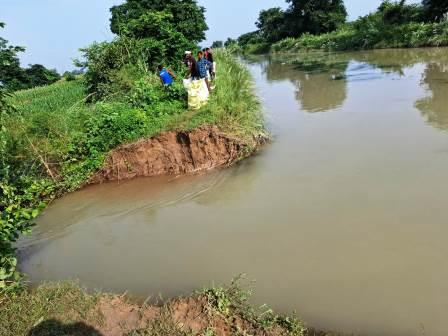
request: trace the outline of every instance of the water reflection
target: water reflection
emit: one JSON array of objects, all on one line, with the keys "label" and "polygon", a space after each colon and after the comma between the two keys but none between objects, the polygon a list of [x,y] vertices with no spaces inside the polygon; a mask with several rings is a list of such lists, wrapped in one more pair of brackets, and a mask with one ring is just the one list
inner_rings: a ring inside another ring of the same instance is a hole
[{"label": "water reflection", "polygon": [[445,62],[441,63],[428,63],[423,75],[422,82],[429,94],[429,96],[417,101],[416,106],[421,112],[424,119],[431,125],[437,128],[444,130],[448,130],[448,106],[447,102],[448,84],[448,63]]},{"label": "water reflection", "polygon": [[[400,79],[406,77],[406,71],[414,69],[414,73],[422,71],[416,68],[417,65],[425,65],[426,69],[423,71],[421,84],[429,95],[421,100],[418,96],[415,105],[421,112],[425,120],[434,127],[444,130],[448,128],[448,111],[446,94],[448,87],[448,54],[446,48],[427,48],[429,49],[389,50],[379,50],[345,53],[310,52],[291,55],[275,55],[262,62],[267,80],[271,82],[288,79],[296,86],[295,97],[305,112],[317,112],[330,111],[341,107],[347,99],[348,93],[347,83],[359,81],[369,81],[383,78],[390,75],[392,79]],[[255,60],[260,63],[260,59]]]},{"label": "water reflection", "polygon": [[344,78],[344,74],[349,62],[328,62],[301,60],[297,60],[290,63],[282,63],[274,61],[266,63],[266,67],[265,71],[268,81],[274,81],[288,79],[295,85],[297,89],[295,93],[297,99],[301,104],[302,109],[307,112],[320,112],[332,110],[342,106],[347,96],[346,82]]}]

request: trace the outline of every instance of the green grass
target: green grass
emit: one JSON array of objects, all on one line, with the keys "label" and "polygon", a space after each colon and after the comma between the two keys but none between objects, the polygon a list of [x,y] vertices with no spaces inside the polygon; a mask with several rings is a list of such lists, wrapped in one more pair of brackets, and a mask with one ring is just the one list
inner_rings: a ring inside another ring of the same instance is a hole
[{"label": "green grass", "polygon": [[[0,296],[0,335],[5,336],[21,336],[29,335],[33,336],[54,335],[73,335],[66,332],[71,328],[76,327],[81,329],[83,325],[78,322],[87,320],[99,322],[101,317],[91,313],[97,302],[97,296],[88,295],[85,291],[73,283],[66,282],[59,283],[45,284],[32,291],[22,291],[14,295]],[[34,328],[34,334],[30,332]],[[90,335],[84,332],[82,335]],[[79,329],[77,335],[81,334]]]},{"label": "green grass", "polygon": [[363,24],[348,24],[336,31],[325,34],[317,35],[305,34],[297,38],[288,38],[280,41],[272,45],[271,52],[292,52],[313,49],[343,51],[350,50],[391,48],[408,48],[448,46],[448,22],[434,23],[419,23],[415,22],[399,25],[393,25],[387,24],[377,21],[371,21],[369,25]]},{"label": "green grass", "polygon": [[[98,293],[94,295],[89,294],[75,283],[71,282],[44,284],[33,290],[24,290],[18,293],[11,295],[0,296],[0,335],[5,336],[56,336],[63,335],[100,336],[100,331],[104,325],[104,321],[114,319],[115,325],[124,325],[126,321],[117,311],[128,311],[131,307],[140,311],[141,323],[135,323],[143,326],[139,329],[130,331],[126,335],[133,336],[184,336],[196,334],[173,319],[176,314],[176,302],[183,301],[182,308],[186,304],[190,305],[187,309],[195,314],[199,311],[203,322],[206,318],[206,325],[202,325],[202,335],[215,335],[215,327],[228,328],[236,335],[241,334],[306,336],[309,332],[298,318],[278,315],[266,306],[254,307],[249,303],[251,292],[243,288],[240,281],[234,281],[228,286],[213,287],[196,292],[185,298],[176,298],[163,304],[157,314],[147,321],[144,317],[145,308],[153,309],[153,306],[138,306],[129,302],[125,296]],[[115,302],[116,311],[102,310],[101,302]],[[190,318],[189,323],[196,322]],[[239,319],[242,323],[235,323]]]},{"label": "green grass", "polygon": [[[7,295],[0,295],[0,336],[59,336],[63,335],[90,336],[101,336],[100,330],[104,329],[105,321],[121,327],[126,325],[128,316],[120,313],[133,310],[138,312],[137,319],[131,325],[140,326],[135,330],[128,326],[122,330],[128,336],[192,336],[197,335],[214,336],[225,330],[233,335],[298,336],[334,336],[343,334],[321,332],[305,326],[303,322],[294,315],[279,315],[266,305],[257,307],[250,304],[251,286],[239,278],[226,286],[216,286],[193,293],[187,297],[175,298],[166,302],[159,307],[145,305],[141,306],[131,302],[125,295],[120,295],[97,293],[92,295],[88,293],[76,283],[71,282],[53,283],[46,283],[36,288]],[[202,331],[198,334],[189,330],[188,323],[195,323],[200,316]],[[188,311],[186,325],[178,322],[172,317],[183,315]],[[145,313],[148,309],[153,312],[148,319]]]},{"label": "green grass", "polygon": [[[215,56],[218,66],[218,76],[214,84],[216,88],[211,97],[208,105],[196,112],[188,111],[177,104],[164,101],[157,102],[157,113],[148,105],[134,107],[125,100],[91,104],[86,104],[85,89],[82,80],[70,81],[62,81],[50,86],[36,88],[18,92],[11,101],[18,111],[6,118],[5,123],[11,146],[9,151],[14,168],[22,174],[40,177],[51,177],[50,171],[59,179],[64,179],[64,171],[69,170],[73,173],[73,168],[79,166],[79,163],[95,156],[95,161],[101,160],[107,151],[122,143],[133,141],[141,137],[150,137],[164,131],[173,129],[186,130],[205,124],[216,124],[225,131],[244,138],[250,138],[263,131],[263,120],[258,99],[254,93],[253,81],[248,70],[226,51],[217,51]],[[144,91],[146,87],[134,94],[141,101],[147,97],[158,93]],[[158,82],[149,82],[149,85],[159,85]],[[77,188],[73,184],[70,189]]]}]

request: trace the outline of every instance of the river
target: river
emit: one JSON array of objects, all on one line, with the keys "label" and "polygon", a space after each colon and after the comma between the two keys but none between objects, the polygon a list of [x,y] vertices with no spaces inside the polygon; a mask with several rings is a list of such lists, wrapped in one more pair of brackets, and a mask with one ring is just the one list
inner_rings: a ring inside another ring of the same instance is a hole
[{"label": "river", "polygon": [[317,53],[256,58],[249,62],[274,140],[256,155],[228,169],[220,169],[192,176],[151,178],[89,187],[54,202],[39,219],[33,236],[21,242],[20,267],[32,281],[78,279],[87,287],[119,292],[127,291],[143,297],[161,295],[168,298],[215,283],[227,283],[236,275],[246,272],[248,279],[256,279],[254,303],[267,303],[281,312],[296,311],[308,324],[320,328],[364,335],[446,335],[448,300],[448,172],[448,49],[421,49],[417,50],[389,50],[328,54]]}]

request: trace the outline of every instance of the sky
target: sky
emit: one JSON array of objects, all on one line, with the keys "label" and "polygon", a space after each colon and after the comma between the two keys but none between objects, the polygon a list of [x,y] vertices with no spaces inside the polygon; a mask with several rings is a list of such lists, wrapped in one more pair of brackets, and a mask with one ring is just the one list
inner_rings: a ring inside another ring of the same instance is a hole
[{"label": "sky", "polygon": [[[0,36],[9,40],[11,44],[23,46],[27,49],[21,56],[22,67],[30,64],[39,63],[51,68],[55,68],[60,72],[74,69],[73,59],[79,57],[79,48],[87,46],[95,41],[111,40],[113,36],[109,29],[110,7],[124,2],[121,0],[0,0],[0,21],[8,24],[4,30],[0,30]],[[207,33],[207,40],[201,44],[206,47],[216,40],[225,40],[229,37],[235,38],[242,34],[256,29],[255,24],[260,10],[273,7],[286,7],[285,0],[198,0],[199,3],[207,9],[207,21],[210,29]],[[375,10],[382,0],[344,0],[351,20]],[[408,0],[408,2],[418,2],[418,0]]]}]

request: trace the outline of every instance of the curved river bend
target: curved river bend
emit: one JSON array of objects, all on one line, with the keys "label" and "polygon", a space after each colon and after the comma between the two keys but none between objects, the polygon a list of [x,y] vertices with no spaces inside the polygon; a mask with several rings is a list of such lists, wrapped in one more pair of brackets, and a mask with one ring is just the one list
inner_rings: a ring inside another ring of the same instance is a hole
[{"label": "curved river bend", "polygon": [[120,292],[127,290],[142,296],[162,294],[166,297],[183,294],[211,283],[225,283],[241,272],[256,280],[254,302],[266,303],[283,312],[297,311],[309,324],[321,328],[368,335],[446,335],[448,303],[448,182],[448,49],[423,49],[419,50],[391,50],[336,54],[312,54],[256,59],[249,62],[275,141],[257,155],[229,169],[178,178],[154,178],[90,187],[60,199],[51,206],[40,219],[34,235],[21,243],[21,269],[34,281],[76,278],[89,287]]}]

